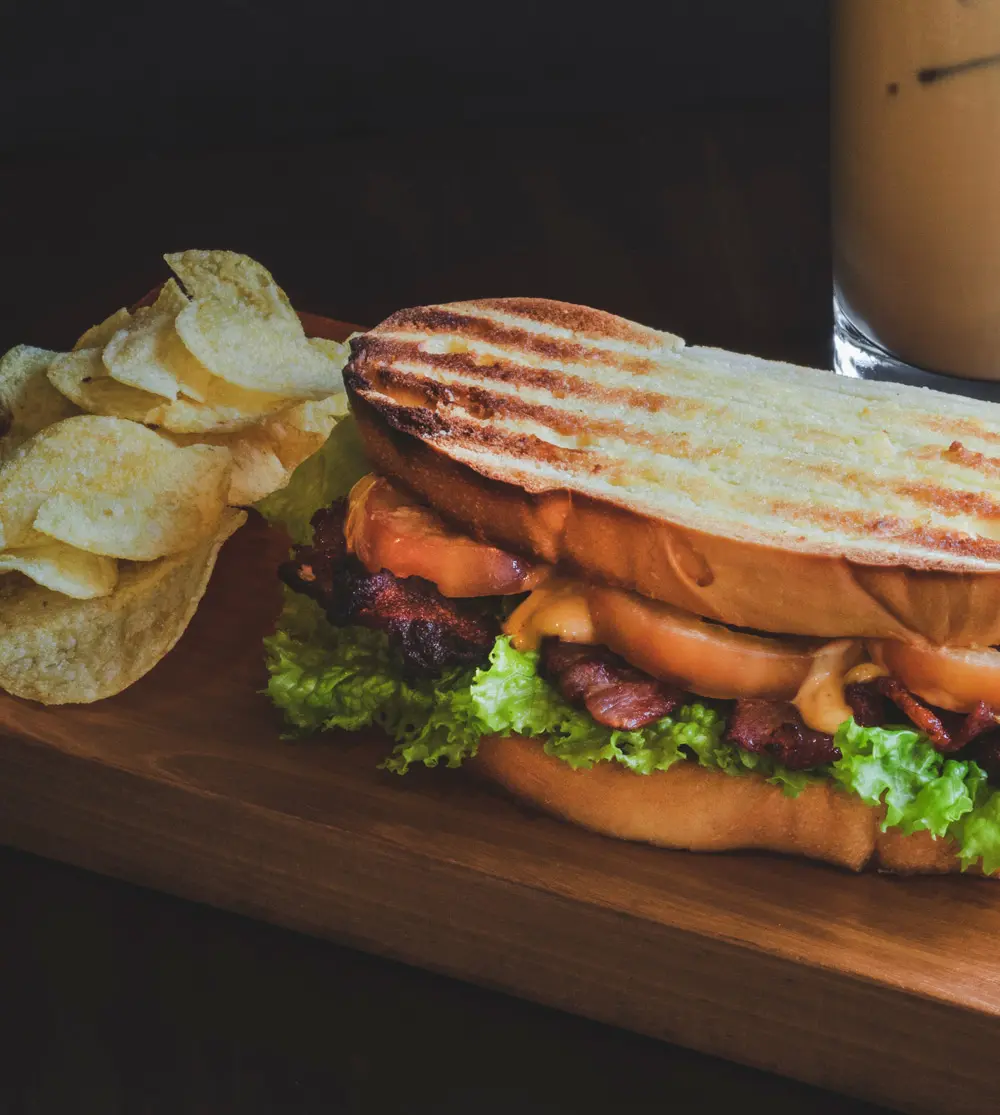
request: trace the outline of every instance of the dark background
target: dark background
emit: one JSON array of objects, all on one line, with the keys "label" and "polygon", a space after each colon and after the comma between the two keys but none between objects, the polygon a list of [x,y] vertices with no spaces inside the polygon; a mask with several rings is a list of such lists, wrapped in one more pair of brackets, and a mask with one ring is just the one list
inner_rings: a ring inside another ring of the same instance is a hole
[{"label": "dark background", "polygon": [[5,6],[0,63],[0,211],[4,224],[5,266],[0,277],[0,342],[68,346],[85,327],[163,278],[161,253],[195,246],[244,250],[268,265],[299,306],[370,325],[401,306],[479,296],[540,295],[595,305],[702,342],[825,364],[830,297],[826,241],[826,0],[675,0],[586,5],[367,2],[358,4],[272,3],[57,4],[45,1]]},{"label": "dark background", "polygon": [[[304,3],[6,3],[0,16],[0,351],[19,341],[66,349],[86,327],[163,279],[162,253],[190,247],[244,250],[268,265],[299,307],[370,325],[400,306],[488,295],[541,295],[596,305],[706,343],[826,364],[830,308],[827,199],[827,4],[821,0],[662,0],[656,4]],[[0,1004],[15,1038],[4,1045],[0,1113],[161,1113],[464,1112],[734,1111],[752,1098],[772,1111],[859,1115],[863,1107],[773,1078],[8,850],[0,853]]]},{"label": "dark background", "polygon": [[823,98],[826,86],[827,3],[823,0],[662,0],[654,4],[627,0],[597,5],[512,0],[487,5],[454,0],[424,3],[378,0],[349,3],[172,0],[161,4],[41,2],[6,5],[4,30],[2,143],[5,150],[81,147],[91,150],[133,146],[143,150],[223,146],[236,140],[334,138],[353,128],[422,129],[432,150],[435,129],[443,125],[590,119],[608,114],[655,117],[666,105]]}]

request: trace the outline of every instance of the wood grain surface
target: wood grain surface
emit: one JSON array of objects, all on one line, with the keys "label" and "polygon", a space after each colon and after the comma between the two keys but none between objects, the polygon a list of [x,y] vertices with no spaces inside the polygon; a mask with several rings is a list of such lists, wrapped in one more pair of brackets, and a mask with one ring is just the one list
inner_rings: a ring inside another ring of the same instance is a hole
[{"label": "wood grain surface", "polygon": [[403,779],[377,770],[385,740],[339,736],[294,743],[279,740],[280,720],[259,692],[264,682],[260,638],[270,628],[280,599],[273,569],[288,548],[284,537],[255,518],[225,547],[205,601],[178,647],[142,681],[114,699],[89,706],[54,709],[0,697],[0,842],[334,940],[697,1049],[912,1112],[984,1113],[996,1110],[991,1053],[1000,1034],[1000,968],[990,944],[1000,932],[1000,893],[994,884],[968,878],[896,880],[766,855],[695,856],[614,842],[526,810],[467,772],[417,771]]}]

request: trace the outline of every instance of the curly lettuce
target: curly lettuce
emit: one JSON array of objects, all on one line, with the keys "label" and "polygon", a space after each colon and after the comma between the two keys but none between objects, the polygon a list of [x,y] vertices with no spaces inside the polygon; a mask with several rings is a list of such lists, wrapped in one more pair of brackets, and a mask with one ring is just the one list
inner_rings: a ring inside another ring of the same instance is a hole
[{"label": "curly lettuce", "polygon": [[372,726],[382,729],[402,747],[411,748],[412,761],[434,766],[442,760],[453,767],[475,751],[479,736],[473,723],[469,691],[473,670],[452,670],[437,678],[408,679],[385,634],[361,627],[332,628],[315,602],[286,588],[284,606],[276,632],[264,640],[269,679],[266,691],[273,703],[283,711],[290,737],[335,729],[354,731]]},{"label": "curly lettuce", "polygon": [[922,733],[906,727],[864,728],[848,720],[835,736],[843,757],[826,767],[808,772],[789,771],[769,756],[753,754],[724,741],[725,718],[711,706],[695,702],[636,732],[602,727],[583,710],[570,706],[538,672],[538,654],[516,650],[505,636],[498,638],[483,669],[453,669],[434,679],[407,677],[385,634],[362,628],[333,628],[319,607],[307,598],[286,589],[285,606],[275,634],[266,640],[269,697],[283,711],[292,735],[324,730],[380,727],[396,745],[382,766],[403,775],[415,764],[455,767],[475,755],[482,736],[511,733],[542,739],[545,751],[576,769],[589,769],[601,762],[617,762],[640,776],[668,769],[684,759],[735,776],[755,773],[794,796],[812,782],[832,778],[842,790],[884,810],[883,829],[896,828],[906,834],[924,831],[955,842],[964,868],[980,861],[986,872],[1000,871],[1000,794],[988,787],[985,773],[976,763],[942,756]]},{"label": "curly lettuce", "polygon": [[506,636],[497,639],[486,667],[475,670],[453,670],[435,679],[408,679],[384,634],[361,628],[334,628],[327,624],[320,608],[307,598],[286,590],[285,606],[275,634],[265,640],[269,675],[267,694],[282,711],[294,735],[333,729],[382,728],[396,744],[383,766],[402,774],[415,764],[456,766],[475,755],[481,737],[493,734],[516,734],[544,739],[544,750],[576,769],[589,769],[599,762],[614,761],[641,775],[664,770],[689,757],[703,766],[736,775],[755,770],[794,796],[809,782],[806,774],[787,771],[772,760],[744,752],[723,741],[724,719],[717,710],[700,703],[692,703],[640,730],[614,730],[598,724],[585,711],[569,705],[537,671],[538,654],[515,650]]},{"label": "curly lettuce", "polygon": [[925,735],[909,727],[862,728],[852,720],[842,725],[834,738],[843,756],[830,766],[830,774],[843,789],[860,797],[867,805],[884,807],[883,831],[895,827],[907,835],[921,831],[955,841],[963,869],[980,860],[987,873],[1000,869],[1000,794],[988,787],[985,773],[975,762],[950,758],[936,750]]}]

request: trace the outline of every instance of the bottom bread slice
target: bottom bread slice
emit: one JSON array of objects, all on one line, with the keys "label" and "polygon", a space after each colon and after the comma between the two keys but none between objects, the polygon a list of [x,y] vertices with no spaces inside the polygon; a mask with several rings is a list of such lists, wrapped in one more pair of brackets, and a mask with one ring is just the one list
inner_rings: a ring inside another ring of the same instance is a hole
[{"label": "bottom bread slice", "polygon": [[954,844],[922,832],[907,837],[895,830],[880,832],[880,811],[826,783],[811,785],[794,798],[757,776],[735,777],[685,762],[666,771],[640,776],[612,763],[601,763],[587,771],[573,769],[563,761],[545,753],[540,741],[514,736],[493,736],[482,739],[475,762],[480,771],[515,795],[573,823],[605,835],[677,849],[705,852],[756,849],[806,856],[858,871],[868,866],[900,874],[941,874],[961,869]]}]

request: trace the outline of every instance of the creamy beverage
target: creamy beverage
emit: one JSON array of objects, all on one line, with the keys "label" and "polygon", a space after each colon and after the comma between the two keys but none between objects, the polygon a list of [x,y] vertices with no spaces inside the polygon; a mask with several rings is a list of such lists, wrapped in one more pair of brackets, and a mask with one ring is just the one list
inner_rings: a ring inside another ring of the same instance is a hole
[{"label": "creamy beverage", "polygon": [[833,189],[835,282],[841,308],[857,330],[909,364],[954,376],[1000,381],[1000,0],[834,0],[833,47]]}]

